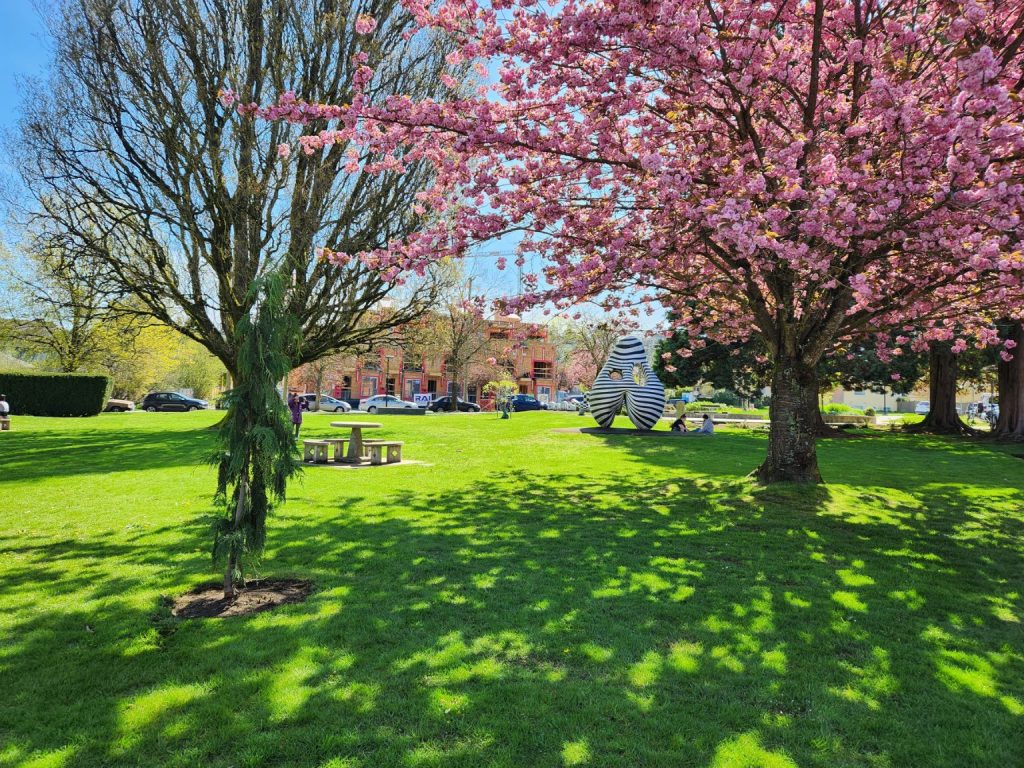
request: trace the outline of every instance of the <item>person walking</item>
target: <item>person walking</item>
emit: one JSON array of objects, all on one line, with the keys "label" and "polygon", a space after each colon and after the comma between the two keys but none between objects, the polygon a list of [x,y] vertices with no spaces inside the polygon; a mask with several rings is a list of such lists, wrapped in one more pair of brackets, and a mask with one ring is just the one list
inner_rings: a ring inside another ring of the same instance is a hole
[{"label": "person walking", "polygon": [[4,394],[0,394],[0,429],[5,430],[10,430],[10,421],[9,417],[10,411],[10,406]]},{"label": "person walking", "polygon": [[302,422],[302,414],[305,404],[304,400],[297,397],[294,393],[290,393],[288,397],[288,407],[291,413],[291,419],[294,429],[294,439],[298,439]]}]

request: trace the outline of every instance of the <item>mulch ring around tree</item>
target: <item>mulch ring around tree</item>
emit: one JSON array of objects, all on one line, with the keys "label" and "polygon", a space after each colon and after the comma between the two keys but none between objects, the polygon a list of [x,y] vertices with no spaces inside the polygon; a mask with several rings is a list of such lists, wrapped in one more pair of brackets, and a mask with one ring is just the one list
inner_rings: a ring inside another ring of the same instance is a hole
[{"label": "mulch ring around tree", "polygon": [[176,618],[222,618],[248,615],[272,609],[281,605],[304,602],[313,591],[313,582],[296,579],[259,579],[246,582],[244,587],[236,590],[236,596],[230,600],[223,599],[223,583],[210,583],[201,585],[174,600],[171,612]]}]

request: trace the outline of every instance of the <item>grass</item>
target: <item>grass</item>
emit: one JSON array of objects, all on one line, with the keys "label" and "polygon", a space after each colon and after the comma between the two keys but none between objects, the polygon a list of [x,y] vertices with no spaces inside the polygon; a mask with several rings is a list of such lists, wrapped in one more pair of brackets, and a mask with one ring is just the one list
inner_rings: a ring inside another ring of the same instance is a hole
[{"label": "grass", "polygon": [[[1024,710],[1024,460],[985,444],[888,434],[820,443],[827,488],[754,487],[744,477],[764,453],[765,436],[726,429],[711,438],[663,439],[554,433],[551,428],[590,423],[572,413],[384,417],[382,434],[403,438],[407,456],[430,464],[357,471],[310,467],[271,522],[265,574],[314,578],[318,589],[308,602],[249,618],[177,622],[161,600],[216,577],[207,553],[212,471],[200,462],[213,443],[207,426],[218,414],[110,414],[82,420],[18,418],[0,439],[0,766],[307,766],[314,768],[581,766],[823,767],[1020,766]],[[305,436],[330,435],[330,414],[306,417]]]}]

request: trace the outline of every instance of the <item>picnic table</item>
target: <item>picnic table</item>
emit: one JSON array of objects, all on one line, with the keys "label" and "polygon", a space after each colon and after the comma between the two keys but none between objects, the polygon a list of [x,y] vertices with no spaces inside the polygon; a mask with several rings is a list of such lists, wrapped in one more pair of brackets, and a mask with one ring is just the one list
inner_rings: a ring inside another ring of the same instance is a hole
[{"label": "picnic table", "polygon": [[337,421],[330,423],[332,427],[351,429],[351,438],[346,456],[340,461],[353,464],[360,464],[363,459],[363,448],[362,429],[378,429],[383,426],[381,423],[361,421]]}]

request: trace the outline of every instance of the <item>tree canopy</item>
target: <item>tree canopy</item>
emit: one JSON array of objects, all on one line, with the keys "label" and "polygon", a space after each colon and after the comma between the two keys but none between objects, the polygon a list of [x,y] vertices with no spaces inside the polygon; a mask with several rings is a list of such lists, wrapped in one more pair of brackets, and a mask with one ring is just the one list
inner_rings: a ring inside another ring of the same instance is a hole
[{"label": "tree canopy", "polygon": [[338,118],[341,128],[321,134],[320,142],[360,141],[378,151],[401,150],[445,169],[424,199],[445,215],[433,230],[391,245],[381,259],[394,266],[425,258],[441,244],[454,250],[511,230],[526,231],[528,247],[548,257],[543,280],[522,302],[550,300],[562,305],[598,297],[614,307],[634,288],[673,310],[691,334],[729,341],[760,336],[772,363],[772,428],[761,480],[818,481],[813,418],[817,386],[814,367],[838,342],[912,321],[922,335],[948,340],[954,317],[960,328],[989,321],[973,313],[983,281],[1019,285],[1024,269],[1020,243],[1024,146],[1020,101],[1024,78],[1024,8],[998,0],[791,2],[617,0],[545,5],[526,0],[482,5],[473,0],[452,0],[439,6],[417,0],[409,3],[422,25],[451,35],[459,47],[449,61],[482,58],[498,73],[494,86],[475,97],[440,102],[402,95],[379,107],[362,98],[329,107],[297,102],[290,94],[256,113],[278,123]]}]

